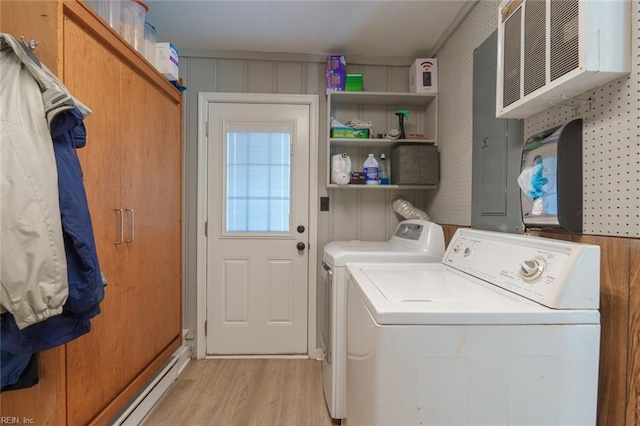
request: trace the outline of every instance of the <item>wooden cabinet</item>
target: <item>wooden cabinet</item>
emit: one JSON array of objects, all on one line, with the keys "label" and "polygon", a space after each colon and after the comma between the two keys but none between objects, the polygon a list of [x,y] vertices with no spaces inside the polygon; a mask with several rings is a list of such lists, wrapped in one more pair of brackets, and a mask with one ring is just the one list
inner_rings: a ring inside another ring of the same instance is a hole
[{"label": "wooden cabinet", "polygon": [[[363,165],[368,153],[373,153],[378,160],[383,152],[389,160],[392,147],[402,144],[420,144],[437,145],[437,94],[372,92],[349,92],[327,91],[328,121],[328,159],[330,164],[332,154],[347,152],[351,158],[353,171],[361,171]],[[409,115],[405,122],[405,134],[424,134],[425,138],[415,139],[409,139],[345,138],[331,138],[331,121],[332,117],[343,123],[355,118],[372,123],[374,133],[388,134],[389,129],[399,129],[399,120],[394,111],[401,110],[409,110]],[[336,185],[331,182],[331,171],[329,163],[327,169],[327,188],[379,190],[386,189],[433,189],[436,185]]]},{"label": "wooden cabinet", "polygon": [[[94,113],[85,120],[88,134],[87,146],[79,150],[101,267],[108,281],[100,314],[92,320],[92,331],[67,345],[47,351],[40,359],[41,383],[30,389],[2,394],[2,415],[32,418],[39,425],[69,425],[106,424],[141,390],[181,343],[181,152],[182,99],[180,93],[137,53],[80,1],[59,2],[2,2],[2,31],[40,41],[35,52],[63,81],[73,95],[92,109]],[[16,22],[5,20],[10,15],[22,17]]]}]

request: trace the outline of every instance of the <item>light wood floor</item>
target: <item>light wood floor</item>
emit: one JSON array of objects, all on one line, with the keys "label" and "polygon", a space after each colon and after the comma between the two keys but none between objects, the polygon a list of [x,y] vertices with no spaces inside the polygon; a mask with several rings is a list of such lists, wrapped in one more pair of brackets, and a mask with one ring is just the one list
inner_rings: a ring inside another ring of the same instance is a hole
[{"label": "light wood floor", "polygon": [[178,378],[145,422],[144,426],[254,426],[329,426],[333,424],[326,407],[322,387],[321,363],[313,360],[295,359],[254,359],[226,360],[192,360]]}]

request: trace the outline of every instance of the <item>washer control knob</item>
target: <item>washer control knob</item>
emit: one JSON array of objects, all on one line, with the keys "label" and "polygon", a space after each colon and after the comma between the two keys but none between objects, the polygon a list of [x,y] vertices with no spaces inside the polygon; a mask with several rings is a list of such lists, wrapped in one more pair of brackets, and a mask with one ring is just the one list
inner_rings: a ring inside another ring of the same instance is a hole
[{"label": "washer control knob", "polygon": [[453,249],[454,253],[458,253],[460,251],[460,247],[459,245],[455,245]]},{"label": "washer control knob", "polygon": [[468,247],[467,246],[464,250],[464,256],[466,257],[470,255],[471,253],[471,249]]},{"label": "washer control knob", "polygon": [[520,266],[520,274],[524,280],[529,282],[534,280],[541,276],[545,269],[545,262],[541,259],[531,259],[522,262]]}]

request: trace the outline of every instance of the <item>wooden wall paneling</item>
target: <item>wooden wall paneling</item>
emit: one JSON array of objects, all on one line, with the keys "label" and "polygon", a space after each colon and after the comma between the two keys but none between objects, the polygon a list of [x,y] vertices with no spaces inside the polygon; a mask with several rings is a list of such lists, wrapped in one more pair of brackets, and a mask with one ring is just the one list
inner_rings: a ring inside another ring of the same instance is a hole
[{"label": "wooden wall paneling", "polygon": [[442,224],[445,240],[445,246],[449,247],[448,246],[450,242],[458,228],[462,227],[461,226],[444,224],[443,226]]},{"label": "wooden wall paneling", "polygon": [[629,279],[630,273],[629,240],[625,239],[585,235],[576,235],[573,241],[590,244],[595,244],[601,246],[600,301],[601,324],[600,365],[598,402],[598,425],[604,426],[611,425],[624,425],[626,414],[628,367],[627,357],[630,349],[629,340]]},{"label": "wooden wall paneling", "polygon": [[640,239],[629,240],[630,254],[630,274],[629,323],[629,346],[628,350],[629,356],[627,370],[628,381],[626,423],[627,426],[636,426],[640,424]]},{"label": "wooden wall paneling", "polygon": [[57,426],[66,424],[66,407],[65,403],[66,391],[65,373],[66,369],[64,346],[60,346],[39,354],[38,362],[39,382],[36,386],[26,389],[0,393],[0,419],[18,417],[21,421],[25,418],[32,420],[32,424],[40,426]]},{"label": "wooden wall paneling", "polygon": [[572,234],[558,230],[550,229],[527,229],[525,232],[526,235],[536,236],[540,237],[568,241],[573,241],[577,238]]},{"label": "wooden wall paneling", "polygon": [[61,79],[62,75],[59,58],[62,52],[62,42],[58,24],[62,11],[61,3],[54,1],[29,1],[5,0],[0,2],[0,24],[1,32],[10,34],[19,40],[20,36],[24,36],[26,41],[35,40],[39,42],[34,52],[40,61]]}]

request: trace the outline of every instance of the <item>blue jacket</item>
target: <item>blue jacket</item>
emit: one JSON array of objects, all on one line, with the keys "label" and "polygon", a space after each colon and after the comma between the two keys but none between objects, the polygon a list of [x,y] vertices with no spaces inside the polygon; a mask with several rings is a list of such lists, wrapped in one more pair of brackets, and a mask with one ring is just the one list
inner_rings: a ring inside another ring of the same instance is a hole
[{"label": "blue jacket", "polygon": [[12,315],[5,313],[0,316],[0,341],[3,350],[17,354],[36,353],[68,342],[91,330],[89,319],[100,313],[99,305],[104,296],[104,284],[100,271],[80,165],[75,149],[84,147],[86,142],[86,132],[83,120],[83,115],[77,107],[60,113],[54,117],[50,125],[58,173],[58,181],[61,215],[69,284],[69,295],[61,314],[19,330]]}]

